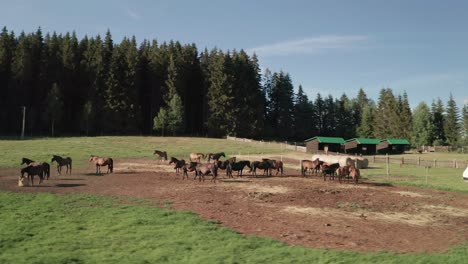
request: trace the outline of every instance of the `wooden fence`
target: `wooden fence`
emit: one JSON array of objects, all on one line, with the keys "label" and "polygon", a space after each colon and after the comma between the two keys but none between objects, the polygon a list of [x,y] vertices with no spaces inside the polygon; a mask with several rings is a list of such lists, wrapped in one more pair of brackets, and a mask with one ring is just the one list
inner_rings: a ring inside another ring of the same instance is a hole
[{"label": "wooden fence", "polygon": [[273,143],[276,144],[280,144],[282,147],[287,149],[305,153],[306,151],[306,147],[304,146],[298,146],[296,143],[292,144],[291,145],[291,142],[284,141],[286,142],[267,141],[259,141],[251,139],[227,136],[226,139],[228,140],[232,140],[236,141],[253,143],[262,144],[269,144]]},{"label": "wooden fence", "polygon": [[423,167],[444,168],[466,168],[468,165],[468,161],[452,160],[425,159],[421,159],[420,157],[416,158],[405,158],[403,157],[399,158],[395,158],[388,156],[374,156],[368,160],[376,163],[385,163],[400,164],[401,166],[406,165],[411,165]]}]

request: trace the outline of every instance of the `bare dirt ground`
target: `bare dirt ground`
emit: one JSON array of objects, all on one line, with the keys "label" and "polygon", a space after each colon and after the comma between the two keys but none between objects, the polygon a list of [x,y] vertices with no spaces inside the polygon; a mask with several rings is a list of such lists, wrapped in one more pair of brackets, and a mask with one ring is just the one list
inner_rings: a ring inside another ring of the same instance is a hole
[{"label": "bare dirt ground", "polygon": [[215,183],[210,182],[210,177],[204,182],[194,181],[192,172],[189,180],[182,180],[182,175],[177,175],[170,165],[146,159],[116,159],[113,174],[94,175],[95,169],[91,164],[87,167],[75,169],[72,175],[58,175],[53,165],[51,178],[40,185],[20,188],[17,184],[19,169],[0,169],[0,189],[17,192],[86,193],[151,199],[160,204],[170,203],[173,209],[193,211],[205,219],[215,221],[240,233],[273,238],[290,244],[316,248],[364,251],[425,252],[443,251],[453,246],[468,241],[468,195],[464,194],[407,187],[399,187],[375,183],[363,182],[357,185],[346,183],[341,184],[336,181],[326,181],[316,176],[302,178],[297,170],[287,169],[284,177],[279,176],[256,178],[249,176],[231,179],[223,178],[225,173],[221,170],[221,179]]}]

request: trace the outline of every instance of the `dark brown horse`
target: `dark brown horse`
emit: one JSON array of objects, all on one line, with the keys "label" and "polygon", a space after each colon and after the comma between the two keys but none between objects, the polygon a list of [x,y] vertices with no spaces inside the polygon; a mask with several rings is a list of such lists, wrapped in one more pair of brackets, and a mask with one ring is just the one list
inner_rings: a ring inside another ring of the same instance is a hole
[{"label": "dark brown horse", "polygon": [[326,176],[328,175],[330,180],[334,179],[336,170],[340,167],[339,164],[340,163],[327,164],[329,163],[324,163],[320,165],[320,169],[322,173],[324,181],[326,181]]},{"label": "dark brown horse", "polygon": [[60,176],[61,174],[61,168],[62,166],[66,166],[66,172],[67,174],[69,170],[71,175],[72,167],[72,159],[69,157],[63,158],[59,156],[55,155],[53,155],[51,162],[52,164],[55,160],[57,163],[57,170]]},{"label": "dark brown horse", "polygon": [[243,169],[247,166],[250,170],[251,168],[250,163],[251,162],[246,160],[242,160],[238,162],[234,162],[230,163],[230,167],[227,171],[229,172],[228,176],[231,177],[232,177],[232,171],[236,171],[238,172],[238,176],[242,177]]},{"label": "dark brown horse", "polygon": [[204,177],[210,174],[212,174],[213,175],[212,182],[216,182],[216,179],[218,175],[218,171],[217,173],[218,168],[216,164],[210,163],[205,163],[203,164],[198,164],[196,167],[196,175],[198,175],[199,179],[199,181],[203,180],[204,181],[205,180]]},{"label": "dark brown horse", "polygon": [[[48,180],[50,176],[50,165],[46,162],[39,162],[42,164],[44,172],[44,178]],[[26,164],[28,165],[35,162],[35,161],[23,157],[21,165]]]},{"label": "dark brown horse", "polygon": [[108,166],[107,174],[108,172],[113,173],[113,160],[112,158],[104,157],[100,157],[92,155],[89,160],[89,162],[94,162],[96,166],[96,174],[99,174],[101,166]]},{"label": "dark brown horse", "polygon": [[200,163],[202,158],[204,159],[205,158],[205,154],[201,153],[190,153],[189,159],[191,160],[189,161],[195,161],[199,163]]},{"label": "dark brown horse", "polygon": [[273,166],[273,162],[272,160],[264,159],[260,162],[261,161],[253,161],[251,164],[251,171],[253,176],[257,177],[256,169],[263,169],[264,171],[264,175],[267,174],[267,176],[271,176],[271,170]]},{"label": "dark brown horse", "polygon": [[354,166],[350,166],[349,170],[349,174],[353,180],[355,184],[357,184],[359,180],[360,176],[360,170]]},{"label": "dark brown horse", "polygon": [[218,161],[220,157],[225,157],[225,153],[223,152],[219,152],[221,153],[209,153],[208,156],[208,163],[211,160]]},{"label": "dark brown horse", "polygon": [[176,173],[179,173],[180,171],[186,163],[184,159],[179,160],[173,157],[171,157],[169,164],[173,164],[175,165],[174,169],[176,170]]},{"label": "dark brown horse", "polygon": [[40,185],[43,181],[44,177],[44,168],[42,163],[38,162],[32,162],[27,166],[21,169],[21,175],[20,179],[23,179],[26,172],[27,176],[27,177],[32,186],[34,186],[34,177],[35,175],[39,176],[40,180],[39,183]]},{"label": "dark brown horse", "polygon": [[306,172],[310,170],[312,172],[315,174],[316,174],[322,163],[323,165],[323,161],[321,161],[318,159],[317,159],[313,161],[309,160],[302,160],[301,163],[301,172],[302,176],[306,177]]},{"label": "dark brown horse", "polygon": [[167,153],[168,152],[164,151],[155,150],[153,154],[154,155],[158,155],[160,161],[163,160],[167,161]]},{"label": "dark brown horse", "polygon": [[263,160],[267,160],[267,161],[269,160],[272,165],[271,169],[275,169],[277,170],[276,174],[277,176],[280,171],[282,173],[279,175],[283,176],[283,162],[281,161],[271,160],[267,159],[263,159]]}]

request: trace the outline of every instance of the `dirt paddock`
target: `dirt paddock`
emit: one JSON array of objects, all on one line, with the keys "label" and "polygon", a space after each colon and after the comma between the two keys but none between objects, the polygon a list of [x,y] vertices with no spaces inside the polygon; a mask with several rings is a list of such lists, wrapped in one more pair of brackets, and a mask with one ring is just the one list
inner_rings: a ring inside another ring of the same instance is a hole
[{"label": "dirt paddock", "polygon": [[400,187],[382,184],[365,182],[355,185],[350,183],[340,184],[336,181],[327,181],[315,176],[304,178],[300,176],[298,171],[286,170],[286,177],[275,176],[266,178],[253,178],[249,176],[231,179],[224,178],[225,172],[221,171],[221,179],[216,183],[209,182],[210,177],[204,182],[194,181],[192,172],[189,180],[182,180],[182,175],[177,175],[169,165],[146,159],[116,159],[114,167],[114,174],[94,175],[94,165],[76,169],[72,175],[58,175],[53,169],[51,178],[38,186],[19,188],[17,182],[19,169],[0,169],[0,189],[17,192],[86,193],[102,195],[113,195],[151,199],[160,203],[170,203],[173,209],[193,211],[205,219],[215,221],[242,234],[269,237],[289,244],[317,248],[364,251],[422,252],[444,251],[455,245],[468,241],[468,195],[464,194],[407,187]]}]

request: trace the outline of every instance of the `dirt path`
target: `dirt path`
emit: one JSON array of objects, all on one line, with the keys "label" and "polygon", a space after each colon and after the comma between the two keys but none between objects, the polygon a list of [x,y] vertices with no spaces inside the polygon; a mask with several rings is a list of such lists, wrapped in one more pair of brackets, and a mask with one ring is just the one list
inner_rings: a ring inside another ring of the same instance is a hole
[{"label": "dirt path", "polygon": [[162,204],[170,202],[174,209],[194,211],[203,218],[216,221],[243,234],[270,237],[290,244],[318,248],[325,248],[364,251],[377,251],[381,250],[403,252],[443,251],[460,243],[468,241],[468,195],[464,194],[407,187],[399,187],[367,183],[356,185],[323,180],[317,177],[303,178],[299,176],[297,171],[290,170],[286,172],[287,177],[255,178],[250,177],[223,179],[217,183],[192,181],[193,175],[188,180],[183,180],[172,171],[171,167],[148,160],[127,159],[115,161],[114,174],[95,176],[93,166],[76,169],[73,175],[59,175],[53,170],[51,179],[36,187],[17,188],[18,169],[0,170],[0,189],[18,192],[86,193],[105,195],[115,195],[153,199]]}]

